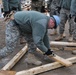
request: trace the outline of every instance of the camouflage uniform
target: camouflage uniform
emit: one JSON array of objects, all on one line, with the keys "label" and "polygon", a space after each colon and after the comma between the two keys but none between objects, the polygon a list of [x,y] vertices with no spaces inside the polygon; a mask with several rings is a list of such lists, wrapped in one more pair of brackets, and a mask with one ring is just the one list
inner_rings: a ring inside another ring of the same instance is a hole
[{"label": "camouflage uniform", "polygon": [[71,22],[71,20],[69,16],[70,15],[70,11],[71,1],[73,0],[61,0],[60,5],[61,5],[61,9],[60,14],[61,22],[59,27],[59,31],[60,35],[55,39],[57,41],[62,40],[65,36],[64,35],[64,31],[65,25],[68,19],[69,24],[69,28],[70,38],[68,40],[69,42],[72,38],[71,39],[72,33],[73,28]]},{"label": "camouflage uniform", "polygon": [[11,11],[15,13],[17,11],[21,11],[21,5],[20,0],[2,0],[3,4],[4,18],[5,16],[5,18],[10,16]]},{"label": "camouflage uniform", "polygon": [[72,0],[71,5],[70,13],[71,15],[71,23],[73,28],[73,32],[72,30],[73,34],[72,32],[73,38],[75,41],[76,39],[76,0]]},{"label": "camouflage uniform", "polygon": [[10,21],[6,27],[6,40],[5,38],[6,42],[6,47],[4,47],[4,48],[0,50],[0,57],[4,57],[8,55],[8,53],[11,53],[14,49],[16,46],[17,40],[18,42],[19,35],[19,31],[17,27],[16,27],[14,22],[11,21],[11,23]]},{"label": "camouflage uniform", "polygon": [[60,22],[59,30],[60,34],[63,34],[65,29],[64,30],[65,26],[65,25],[68,19],[69,25],[69,27],[70,25],[69,29],[69,33],[72,34],[71,31],[72,29],[70,29],[71,28],[73,28],[71,26],[70,23],[71,24],[69,16],[70,14],[70,10],[69,10],[62,8],[60,12],[61,24]]},{"label": "camouflage uniform", "polygon": [[68,19],[69,25],[69,33],[72,34],[72,28],[70,22],[71,24],[69,16],[70,14],[70,12],[71,0],[63,0],[61,5],[61,9],[60,13],[61,21],[59,28],[60,35],[61,34],[63,34],[64,30],[65,24],[67,21]]},{"label": "camouflage uniform", "polygon": [[[62,0],[49,0],[49,6],[50,12],[50,16],[55,15],[59,15],[60,13],[60,8],[61,10],[60,5],[60,1]],[[49,35],[56,35],[57,33],[57,29],[54,29],[54,32],[51,34]]]},{"label": "camouflage uniform", "polygon": [[[76,0],[72,0],[71,5],[70,13],[71,23],[73,28],[72,37],[73,35],[73,40],[71,41],[76,42]],[[73,53],[72,54],[76,55],[76,50],[75,50],[71,52]]]},{"label": "camouflage uniform", "polygon": [[40,0],[42,1],[37,0],[39,1],[34,1],[32,0],[32,2],[31,6],[32,10],[41,11],[42,3],[44,1]]},{"label": "camouflage uniform", "polygon": [[50,18],[50,17],[47,16],[41,13],[34,11],[19,11],[21,12],[17,12],[14,16],[14,20],[9,22],[7,25],[6,30],[6,47],[4,47],[4,48],[0,50],[0,57],[6,57],[4,56],[8,55],[8,53],[12,52],[16,46],[18,40],[21,34],[22,33],[26,40],[29,45],[29,52],[33,52],[33,54],[36,49],[36,47],[37,47],[44,52],[44,53],[48,51],[49,48],[50,50],[50,45],[48,36],[47,31],[47,25]]},{"label": "camouflage uniform", "polygon": [[[4,47],[4,48],[0,50],[0,57],[4,57],[8,55],[9,53],[13,52],[13,51],[15,48],[19,38],[20,34],[19,28],[17,27],[17,23],[15,21],[11,21],[7,24],[6,29],[6,47]],[[23,34],[25,37],[26,42],[27,40],[29,52],[34,53],[36,49],[36,47],[33,41],[31,33],[30,35],[26,34]]]},{"label": "camouflage uniform", "polygon": [[[23,10],[21,8],[21,1],[19,0],[1,0],[3,1],[3,5],[4,13],[5,21],[9,16],[10,18],[10,14],[12,10],[14,14],[15,13],[17,13],[15,12]],[[20,39],[22,39],[23,38],[21,34]],[[13,13],[12,16],[14,15]],[[9,13],[6,13],[7,12]],[[20,43],[21,43],[21,42],[20,41]]]},{"label": "camouflage uniform", "polygon": [[50,8],[50,15],[59,15],[59,13],[60,9],[59,11],[60,5],[60,1],[62,0],[51,0],[50,3],[49,10]]},{"label": "camouflage uniform", "polygon": [[8,11],[12,11],[13,9],[14,8],[19,11],[21,11],[21,5],[20,0],[2,0],[3,4],[3,8],[4,12]]}]

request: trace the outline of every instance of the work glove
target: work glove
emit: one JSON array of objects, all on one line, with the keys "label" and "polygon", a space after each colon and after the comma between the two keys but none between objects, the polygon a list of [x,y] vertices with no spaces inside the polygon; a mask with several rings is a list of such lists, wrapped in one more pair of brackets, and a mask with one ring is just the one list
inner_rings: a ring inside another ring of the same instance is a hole
[{"label": "work glove", "polygon": [[69,16],[70,20],[72,17],[70,13]]},{"label": "work glove", "polygon": [[48,55],[54,56],[55,55],[51,49],[47,49],[49,50],[43,55],[47,55],[50,56]]},{"label": "work glove", "polygon": [[57,12],[60,14],[61,7],[58,6],[57,8]]},{"label": "work glove", "polygon": [[13,11],[17,11],[17,8],[16,7],[12,7],[12,8],[11,12],[13,9]]},{"label": "work glove", "polygon": [[9,15],[11,13],[9,11],[5,11],[3,15],[5,17]]},{"label": "work glove", "polygon": [[76,22],[76,16],[74,14],[73,17],[70,13],[69,18],[72,19],[70,18],[74,19],[75,24]]}]

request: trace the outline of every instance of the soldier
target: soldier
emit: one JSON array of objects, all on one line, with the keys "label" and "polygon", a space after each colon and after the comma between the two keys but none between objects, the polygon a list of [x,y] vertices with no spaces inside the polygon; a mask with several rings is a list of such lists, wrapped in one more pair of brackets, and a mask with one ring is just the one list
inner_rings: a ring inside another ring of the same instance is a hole
[{"label": "soldier", "polygon": [[42,7],[43,0],[32,0],[31,7],[32,10],[41,11],[41,7]]},{"label": "soldier", "polygon": [[[55,15],[59,15],[60,13],[61,6],[60,8],[60,1],[62,0],[49,0],[49,5],[50,3],[49,7],[50,11],[50,16]],[[53,33],[49,35],[53,35],[57,34],[57,29],[54,29],[54,33]]]},{"label": "soldier", "polygon": [[15,11],[21,11],[21,5],[20,0],[2,0],[3,4],[4,17],[6,17],[6,15],[10,14],[10,12],[14,10]]},{"label": "soldier", "polygon": [[[21,4],[20,0],[2,0],[3,2],[3,7],[4,15],[4,19],[5,21],[9,19],[8,18],[16,12],[19,11],[21,11]],[[26,43],[24,42],[26,41],[22,41],[25,39],[21,36],[20,37],[20,44]],[[14,13],[11,13],[12,12]]]},{"label": "soldier", "polygon": [[[4,57],[8,55],[8,53],[11,53],[14,49],[16,46],[16,44],[18,40],[20,33],[23,33],[23,35],[25,38],[28,44],[28,47],[29,51],[27,59],[27,63],[31,62],[33,64],[37,65],[41,65],[42,63],[43,62],[39,61],[36,59],[35,58],[33,54],[36,50],[36,46],[46,55],[52,55],[53,53],[54,52],[50,49],[50,45],[48,35],[47,29],[50,29],[57,28],[57,27],[60,23],[60,18],[58,16],[54,15],[52,17],[46,16],[46,15],[36,11],[19,11],[21,12],[17,12],[14,16],[14,19],[10,21],[7,25],[6,30],[6,47],[4,47],[4,48],[0,50],[0,58]],[[34,57],[32,60],[31,57]]]},{"label": "soldier", "polygon": [[50,15],[59,15],[60,9],[60,1],[62,0],[51,0],[50,3],[49,10],[50,8]]},{"label": "soldier", "polygon": [[[72,40],[70,41],[76,42],[76,0],[72,0],[71,5],[70,14],[71,22],[72,28],[73,26],[72,33],[73,31],[72,36]],[[76,55],[76,50],[74,51],[71,52]]]},{"label": "soldier", "polygon": [[63,35],[65,28],[64,30],[65,26],[65,25],[68,19],[69,25],[69,35],[70,33],[69,37],[70,37],[68,41],[71,40],[72,34],[72,27],[70,23],[70,19],[69,14],[70,16],[70,11],[71,1],[73,0],[61,0],[61,9],[60,14],[61,22],[59,27],[59,31],[60,35],[55,39],[57,41],[61,40],[65,37]]}]

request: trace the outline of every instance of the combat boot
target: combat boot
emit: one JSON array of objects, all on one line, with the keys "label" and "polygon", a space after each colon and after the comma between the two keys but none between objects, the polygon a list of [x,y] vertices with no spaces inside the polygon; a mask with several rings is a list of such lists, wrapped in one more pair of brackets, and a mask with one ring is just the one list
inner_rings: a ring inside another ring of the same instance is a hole
[{"label": "combat boot", "polygon": [[57,35],[57,29],[54,29],[54,32],[49,35],[53,36],[51,35]]},{"label": "combat boot", "polygon": [[26,44],[26,42],[24,38],[22,37],[20,37],[20,44]]},{"label": "combat boot", "polygon": [[37,66],[42,65],[42,62],[37,59],[34,54],[30,53],[29,54],[28,52],[27,57],[25,60],[26,63],[36,65]]},{"label": "combat boot", "polygon": [[63,38],[67,37],[66,36],[65,31],[63,34]]},{"label": "combat boot", "polygon": [[73,41],[73,36],[71,35],[69,35],[69,39],[68,40],[69,42],[73,42],[74,40]]},{"label": "combat boot", "polygon": [[55,37],[55,41],[59,41],[63,39],[63,34],[60,34],[56,39]]}]

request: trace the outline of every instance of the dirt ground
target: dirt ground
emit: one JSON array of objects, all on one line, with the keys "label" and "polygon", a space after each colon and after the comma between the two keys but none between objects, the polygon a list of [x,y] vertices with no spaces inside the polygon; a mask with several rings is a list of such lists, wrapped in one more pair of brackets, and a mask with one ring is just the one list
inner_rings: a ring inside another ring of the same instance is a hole
[{"label": "dirt ground", "polygon": [[[71,65],[73,66],[68,67],[64,67],[53,70],[39,74],[36,75],[76,75],[76,64]],[[26,55],[22,56],[24,57],[10,70],[19,71],[26,70],[31,68],[36,67],[35,65],[27,64],[25,60],[26,59]],[[7,56],[7,57],[0,60],[0,69],[10,61],[8,60],[11,60],[16,53],[24,47],[24,45],[21,45],[18,43],[16,48],[13,53]],[[5,28],[6,24],[1,20],[0,21],[0,49],[4,47],[5,45]],[[72,51],[59,50],[58,51],[54,51],[55,53],[64,58],[69,58],[74,56],[76,55],[72,55],[71,52]],[[47,58],[45,59],[44,55],[40,54],[41,53],[36,53],[36,57],[44,63],[42,64],[46,64],[50,63],[55,62],[55,61],[49,58]],[[67,36],[66,38],[65,37],[63,41],[68,41],[66,39],[68,39],[68,34],[69,36],[68,31],[68,24],[66,24],[66,28],[65,32]],[[54,40],[54,38],[55,38],[59,35],[54,35],[56,36],[49,36],[50,40]],[[53,31],[49,30],[48,29],[49,33],[49,34]]]}]

